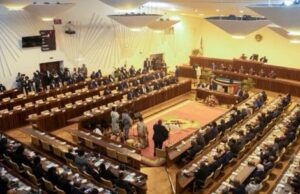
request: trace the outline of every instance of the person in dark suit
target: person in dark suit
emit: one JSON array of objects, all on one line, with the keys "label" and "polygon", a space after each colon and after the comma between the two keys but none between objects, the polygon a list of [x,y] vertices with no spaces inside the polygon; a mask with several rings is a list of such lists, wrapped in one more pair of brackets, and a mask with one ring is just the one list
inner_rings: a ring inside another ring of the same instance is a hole
[{"label": "person in dark suit", "polygon": [[232,182],[233,188],[230,189],[231,193],[234,194],[246,194],[245,186],[238,181],[236,180],[235,180]]},{"label": "person in dark suit", "polygon": [[75,155],[73,153],[73,149],[70,147],[69,149],[68,147],[68,151],[69,152],[65,153],[65,157],[68,159],[72,160],[73,162],[75,159]]},{"label": "person in dark suit", "polygon": [[103,94],[104,95],[108,95],[112,93],[110,89],[108,88],[110,87],[105,87]]},{"label": "person in dark suit", "polygon": [[201,162],[199,170],[195,173],[195,176],[196,180],[201,181],[199,182],[204,182],[207,177],[211,174],[211,171],[209,165],[205,162]]},{"label": "person in dark suit", "polygon": [[6,91],[6,87],[2,84],[0,82],[0,92],[2,92]]},{"label": "person in dark suit", "polygon": [[71,192],[69,193],[76,194],[84,194],[84,192],[81,188],[81,182],[79,180],[75,180],[77,181],[74,181],[74,184],[72,188],[71,187]]},{"label": "person in dark suit", "polygon": [[198,132],[197,135],[196,139],[197,145],[198,143],[201,147],[202,149],[206,144],[205,139],[204,138],[202,134],[203,133]]},{"label": "person in dark suit", "polygon": [[197,143],[196,141],[192,141],[191,146],[192,144],[191,149],[190,147],[187,151],[187,158],[188,160],[192,160],[197,153],[202,149],[202,146]]},{"label": "person in dark suit", "polygon": [[117,187],[125,189],[128,194],[133,194],[135,191],[136,190],[132,187],[131,187],[129,183],[123,180],[125,177],[125,175],[122,171],[121,173],[120,171],[119,176],[116,180],[115,183]]},{"label": "person in dark suit", "polygon": [[65,171],[64,173],[62,173],[58,183],[57,186],[58,188],[63,190],[64,191],[66,192],[64,193],[70,193],[72,188],[72,184],[71,186],[69,179],[68,181],[68,175]]},{"label": "person in dark suit", "polygon": [[44,175],[44,171],[41,164],[41,158],[39,156],[35,156],[37,157],[34,157],[33,162],[32,171],[34,175],[35,175],[37,179],[41,179]]},{"label": "person in dark suit", "polygon": [[0,158],[2,158],[4,154],[7,155],[8,155],[7,152],[8,154],[7,145],[7,139],[5,138],[1,138],[0,143]]},{"label": "person in dark suit", "polygon": [[26,165],[30,166],[30,164],[31,164],[29,159],[24,155],[24,147],[21,145],[17,147],[15,151],[12,155],[12,160],[18,164],[20,167],[22,163]]},{"label": "person in dark suit", "polygon": [[56,167],[52,167],[50,168],[49,168],[46,174],[45,178],[51,182],[55,185],[59,182],[60,177],[57,173],[57,171]]},{"label": "person in dark suit", "polygon": [[106,167],[104,163],[101,163],[100,167],[99,168],[98,175],[99,173],[99,179],[102,178],[106,179],[107,180],[111,180],[109,181],[116,182],[114,181],[118,178],[110,171],[110,168],[106,169]]},{"label": "person in dark suit", "polygon": [[154,133],[153,132],[154,149],[154,155],[156,155],[155,150],[155,148],[162,149],[163,143],[164,141],[168,139],[169,133],[169,132],[166,128],[166,127],[162,125],[162,120],[159,120],[156,124],[155,123],[153,127]]}]

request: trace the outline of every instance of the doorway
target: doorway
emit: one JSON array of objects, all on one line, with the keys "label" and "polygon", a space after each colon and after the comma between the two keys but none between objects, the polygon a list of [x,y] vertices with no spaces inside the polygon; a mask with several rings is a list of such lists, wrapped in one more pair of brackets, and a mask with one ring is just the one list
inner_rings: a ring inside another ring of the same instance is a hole
[{"label": "doorway", "polygon": [[40,63],[40,71],[43,72],[49,70],[47,71],[52,72],[54,71],[58,72],[63,69],[63,61],[56,61],[52,62]]}]

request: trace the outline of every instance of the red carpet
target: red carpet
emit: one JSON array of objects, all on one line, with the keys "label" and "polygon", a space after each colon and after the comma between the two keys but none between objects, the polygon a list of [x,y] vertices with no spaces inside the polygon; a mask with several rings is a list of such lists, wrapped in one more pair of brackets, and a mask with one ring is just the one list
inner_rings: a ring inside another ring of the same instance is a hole
[{"label": "red carpet", "polygon": [[[145,119],[145,122],[147,125],[149,133],[149,144],[151,144],[147,148],[142,150],[142,155],[146,156],[150,158],[154,158],[153,154],[154,150],[153,140],[152,142],[153,131],[152,126],[160,119],[162,119],[164,123],[171,123],[180,120],[180,127],[176,126],[171,129],[169,137],[171,137],[163,144],[165,145],[171,143],[175,143],[179,141],[183,138],[187,136],[197,129],[213,120],[228,110],[219,107],[215,108],[209,107],[197,102],[191,101],[186,101],[171,107],[150,117]],[[130,133],[136,133],[136,128]]]}]

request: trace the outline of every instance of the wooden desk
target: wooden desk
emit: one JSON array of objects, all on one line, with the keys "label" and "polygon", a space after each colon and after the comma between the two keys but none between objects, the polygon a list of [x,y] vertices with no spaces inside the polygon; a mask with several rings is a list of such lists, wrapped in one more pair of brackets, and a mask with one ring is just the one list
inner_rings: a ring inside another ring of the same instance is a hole
[{"label": "wooden desk", "polygon": [[127,155],[130,161],[129,160],[129,164],[131,164],[131,166],[135,167],[138,169],[140,169],[141,158],[141,154],[140,150],[137,150],[128,146],[122,145],[119,143],[114,142],[99,136],[92,134],[89,132],[78,130],[73,130],[71,133],[79,138],[83,143],[85,139],[87,139],[93,142],[93,144],[95,144],[97,148],[97,150],[106,155],[108,154],[106,152],[107,148],[110,148],[119,152]]},{"label": "wooden desk", "polygon": [[262,68],[267,74],[273,70],[276,74],[278,78],[282,78],[284,79],[291,80],[300,81],[300,69],[296,68],[284,67],[284,65],[275,65],[262,63],[258,61],[254,61],[237,59],[223,59],[219,58],[203,57],[197,57],[191,56],[190,59],[190,65],[193,66],[197,64],[207,68],[212,68],[212,63],[215,63],[219,67],[222,63],[223,64],[228,67],[230,64],[235,70],[239,70],[242,65],[247,73],[251,67],[252,68],[257,72],[259,72]]},{"label": "wooden desk", "polygon": [[81,188],[84,188],[84,190],[91,188],[95,188],[102,191],[100,193],[104,194],[108,191],[112,189],[110,188],[106,188],[96,181],[92,179],[90,179],[82,175],[72,171],[70,168],[65,168],[65,166],[60,162],[54,159],[49,159],[48,155],[46,155],[43,153],[34,148],[28,146],[21,143],[15,139],[11,137],[5,135],[8,141],[8,147],[14,149],[21,144],[25,147],[24,151],[24,155],[32,162],[34,157],[37,155],[41,157],[41,164],[44,171],[44,173],[46,173],[50,167],[56,167],[58,171],[58,174],[67,173],[68,177],[68,180],[73,181],[77,180],[81,182]]},{"label": "wooden desk", "polygon": [[[118,107],[118,111],[122,111],[126,109],[128,109],[134,112],[139,112],[146,109],[175,97],[186,93],[190,91],[191,91],[191,81],[184,81],[179,83],[168,86],[165,87],[157,91],[157,90],[141,96],[132,100],[124,102],[118,104],[117,109]],[[111,108],[107,108],[97,113],[92,113],[91,116],[87,116],[83,115],[69,120],[70,123],[79,123],[79,128],[83,127],[85,122],[93,122],[99,120],[100,118],[105,120],[110,123],[110,114]]]},{"label": "wooden desk", "polygon": [[[65,153],[68,149],[68,148],[72,148],[75,150],[78,148],[77,145],[72,144],[56,136],[54,136],[46,132],[45,132],[30,128],[26,129],[26,133],[27,133],[38,138],[39,139],[49,143],[49,144],[58,148]],[[135,174],[133,178],[135,180],[130,182],[129,183],[133,186],[135,186],[138,191],[138,193],[142,194],[146,194],[147,188],[146,181],[148,176],[135,169],[128,166],[126,166],[125,174]],[[105,162],[105,164],[109,164],[116,167],[119,167],[121,163],[118,162],[102,155],[100,156],[98,152],[93,152],[89,150],[85,149],[85,151],[87,158],[92,159],[92,163],[96,163],[99,161]],[[118,168],[113,169],[113,173],[117,176],[119,172]]]},{"label": "wooden desk", "polygon": [[225,93],[203,89],[198,88],[196,91],[197,98],[204,99],[205,99],[210,95],[214,95],[216,97],[220,104],[236,104],[238,97],[234,95],[232,95]]}]

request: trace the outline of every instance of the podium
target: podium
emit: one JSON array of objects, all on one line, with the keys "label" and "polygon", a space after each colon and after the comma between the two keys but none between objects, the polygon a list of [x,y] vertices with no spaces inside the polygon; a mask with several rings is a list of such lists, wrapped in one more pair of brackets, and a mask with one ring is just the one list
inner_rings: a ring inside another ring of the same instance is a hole
[{"label": "podium", "polygon": [[240,87],[241,87],[242,82],[237,80],[235,80],[228,78],[218,77],[212,80],[213,84],[213,88],[218,91],[227,93],[233,95],[235,95]]}]

